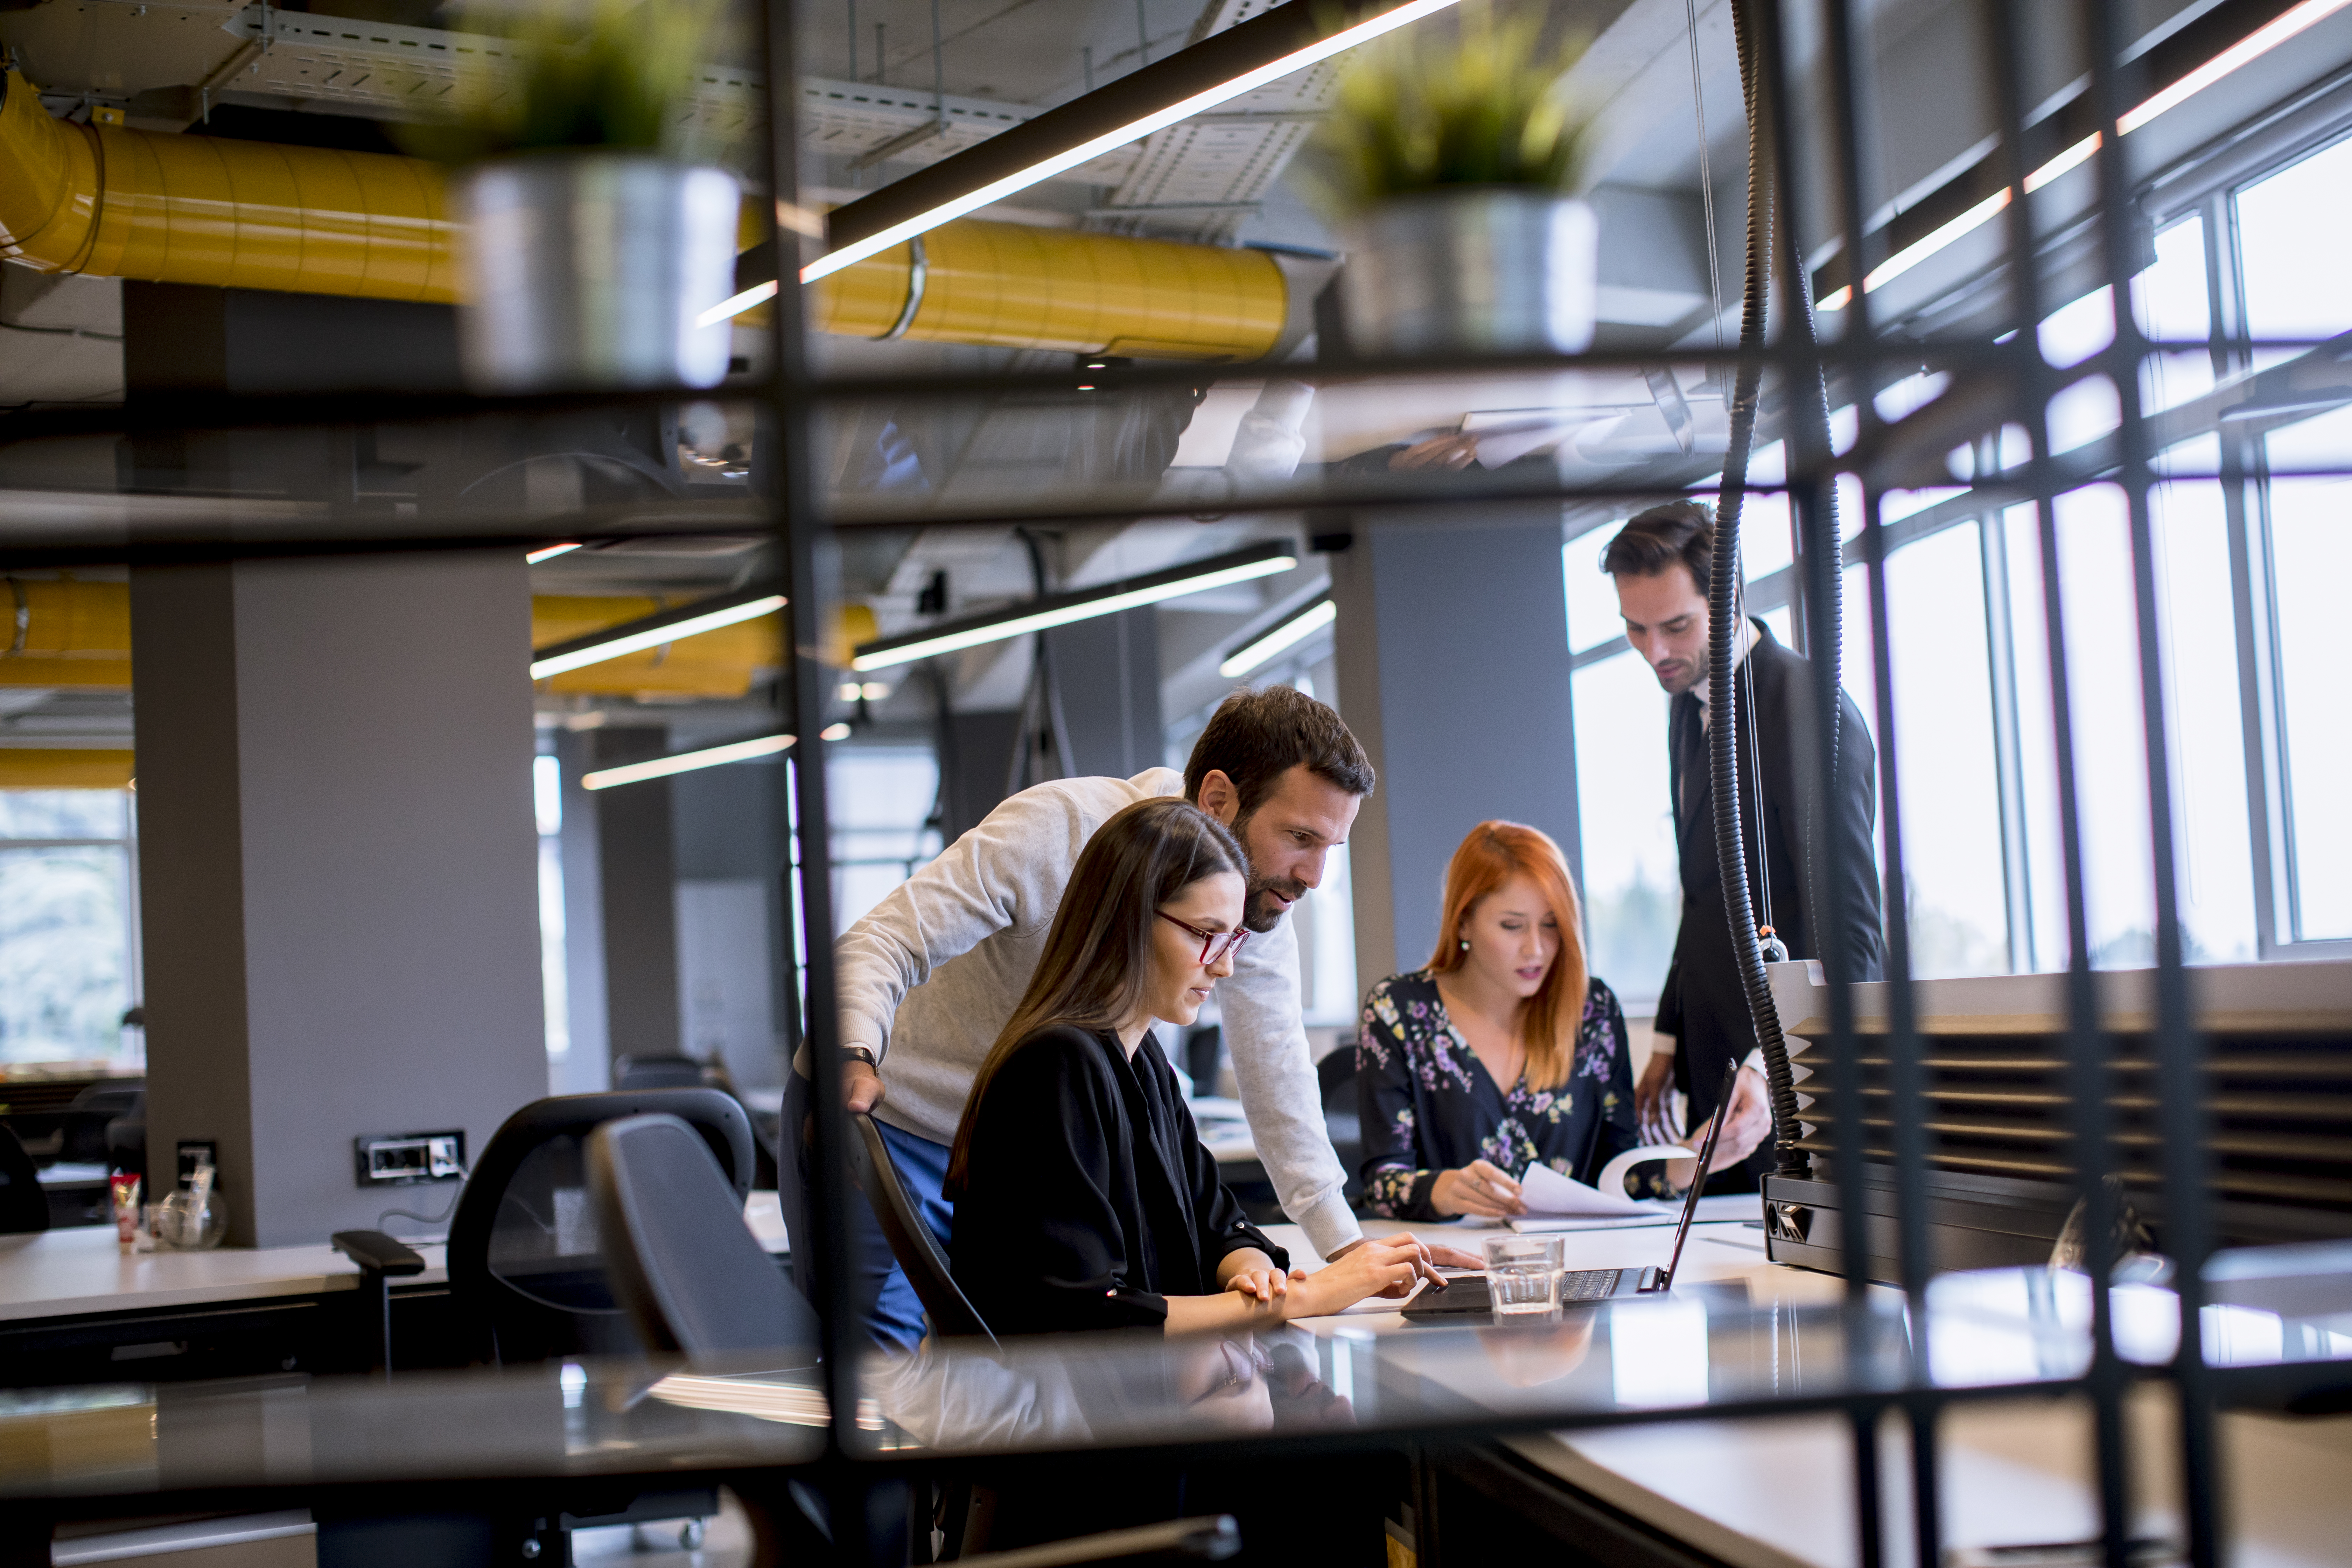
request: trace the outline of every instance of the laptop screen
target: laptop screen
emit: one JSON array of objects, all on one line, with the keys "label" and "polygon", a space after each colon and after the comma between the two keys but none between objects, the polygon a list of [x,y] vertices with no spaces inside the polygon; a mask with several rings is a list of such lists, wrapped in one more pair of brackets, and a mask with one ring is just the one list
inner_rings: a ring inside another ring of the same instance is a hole
[{"label": "laptop screen", "polygon": [[1706,1181],[1714,1148],[1727,1119],[1739,1066],[1737,1058],[1727,1065],[1718,1096],[1717,1105],[1698,1153],[1697,1168],[1689,1185],[1677,1226],[1670,1261],[1660,1275],[1654,1289],[1661,1292],[1670,1289]]}]

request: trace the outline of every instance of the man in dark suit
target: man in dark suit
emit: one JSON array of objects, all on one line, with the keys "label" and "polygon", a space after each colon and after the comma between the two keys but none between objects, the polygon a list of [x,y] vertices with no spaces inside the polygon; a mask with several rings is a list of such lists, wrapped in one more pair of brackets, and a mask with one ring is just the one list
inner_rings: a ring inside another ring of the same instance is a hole
[{"label": "man in dark suit", "polygon": [[[1714,544],[1713,515],[1702,502],[1683,500],[1651,509],[1631,519],[1603,552],[1602,568],[1614,578],[1627,637],[1670,695],[1670,774],[1684,899],[1680,930],[1654,1026],[1658,1040],[1636,1089],[1637,1110],[1645,1131],[1676,1138],[1687,1132],[1667,1122],[1667,1085],[1684,1090],[1693,1130],[1711,1118],[1727,1062],[1743,1059],[1715,1167],[1744,1161],[1754,1173],[1769,1168],[1769,1114],[1754,1031],[1729,932],[1717,854],[1708,739],[1708,590]],[[1749,891],[1759,927],[1769,926],[1793,958],[1821,958],[1832,942],[1853,979],[1879,979],[1883,960],[1880,894],[1874,835],[1875,761],[1873,742],[1852,699],[1841,691],[1836,781],[1826,793],[1827,830],[1839,841],[1844,920],[1834,932],[1822,930],[1830,854],[1813,840],[1812,811],[1821,776],[1813,677],[1809,662],[1777,641],[1762,622],[1751,619],[1742,631],[1736,658],[1739,776]]]}]

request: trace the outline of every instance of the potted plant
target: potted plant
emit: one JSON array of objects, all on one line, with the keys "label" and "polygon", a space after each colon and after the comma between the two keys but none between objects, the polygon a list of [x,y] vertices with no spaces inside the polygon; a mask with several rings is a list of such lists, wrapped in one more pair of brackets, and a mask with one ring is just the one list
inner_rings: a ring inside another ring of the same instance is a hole
[{"label": "potted plant", "polygon": [[463,226],[461,348],[468,382],[481,391],[509,393],[576,388],[717,384],[729,370],[731,326],[700,318],[733,293],[740,191],[734,175],[695,156],[683,102],[710,32],[709,5],[598,1],[587,15],[551,5],[503,30],[517,47],[497,60],[478,58],[459,79],[454,123],[414,128],[415,150],[453,163],[452,206]]},{"label": "potted plant", "polygon": [[1497,21],[1483,8],[1465,13],[1453,41],[1438,48],[1403,30],[1361,51],[1340,79],[1334,110],[1315,142],[1308,178],[1341,231],[1349,258],[1340,289],[1351,346],[1363,353],[1577,352],[1591,344],[1595,317],[1597,222],[1589,205],[1569,195],[1580,169],[1583,132],[1559,89],[1573,50],[1539,47],[1540,16]]}]

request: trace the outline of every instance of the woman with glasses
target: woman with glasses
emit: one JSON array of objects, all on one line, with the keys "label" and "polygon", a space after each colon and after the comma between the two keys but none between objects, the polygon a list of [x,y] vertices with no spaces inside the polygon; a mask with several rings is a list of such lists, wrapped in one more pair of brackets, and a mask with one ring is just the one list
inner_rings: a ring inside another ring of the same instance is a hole
[{"label": "woman with glasses", "polygon": [[[1520,1181],[1534,1163],[1589,1183],[1612,1155],[1639,1144],[1626,1026],[1614,993],[1587,969],[1580,903],[1564,858],[1555,841],[1536,828],[1497,819],[1474,827],[1448,864],[1438,946],[1426,968],[1381,980],[1367,995],[1356,1049],[1366,1206],[1386,1216],[1426,1220],[1467,1215],[1502,1217],[1526,1213]],[[1633,1168],[1635,1195],[1664,1195],[1687,1184],[1695,1161],[1664,1161]]]},{"label": "woman with glasses", "polygon": [[1419,1250],[1409,1236],[1363,1244],[1315,1274],[1290,1269],[1287,1256],[1245,1217],[1200,1141],[1177,1079],[1150,1026],[1191,1024],[1243,942],[1246,861],[1237,843],[1213,816],[1177,798],[1140,801],[1108,819],[1082,850],[1027,989],[979,1071],[950,1153],[945,1189],[956,1206],[949,1256],[954,1275],[982,1318],[999,1335],[1115,1328],[1163,1328],[1171,1332],[1230,1331],[1332,1311],[1416,1277]]}]

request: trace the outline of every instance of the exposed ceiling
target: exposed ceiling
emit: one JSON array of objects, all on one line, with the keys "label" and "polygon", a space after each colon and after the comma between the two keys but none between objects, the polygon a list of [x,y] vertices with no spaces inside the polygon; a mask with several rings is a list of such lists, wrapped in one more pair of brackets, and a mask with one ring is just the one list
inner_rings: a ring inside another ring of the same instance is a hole
[{"label": "exposed ceiling", "polygon": [[[1602,218],[1601,342],[1622,346],[1704,342],[1732,331],[1744,206],[1745,124],[1725,0],[1561,0],[1544,8],[1552,29],[1591,39],[1566,88],[1593,116],[1585,184]],[[820,0],[803,10],[801,113],[827,190],[843,198],[946,155],[1255,13],[1261,0]],[[0,15],[0,35],[58,110],[112,104],[152,128],[235,133],[233,123],[203,124],[205,110],[294,111],[326,142],[360,145],[446,90],[462,23],[435,0],[319,0],[303,6],[41,0]],[[1260,117],[1181,126],[1024,194],[1002,217],[1238,243],[1337,247],[1286,171],[1330,83],[1322,70],[1273,86],[1236,109]],[[1196,408],[1139,402],[1084,414],[1012,405],[861,412],[833,432],[836,469],[895,418],[935,495],[1007,494],[1113,474],[1141,441],[1160,452],[1172,487],[1219,469],[1256,387],[1221,386]],[[1327,389],[1302,430],[1310,464],[1446,431],[1483,432],[1499,450],[1551,448],[1577,478],[1681,453],[1653,379],[1632,373]],[[1861,6],[1871,60],[1862,111],[1873,205],[1901,206],[1969,155],[1983,131],[1972,0],[1879,0]],[[103,280],[43,278],[0,268],[0,382],[8,402],[110,399],[121,394],[120,289]],[[917,598],[944,573],[951,611],[1012,601],[1032,592],[1029,550],[1010,530],[938,529],[862,532],[844,541],[842,580],[890,633],[914,622]],[[739,585],[764,559],[747,536],[638,542],[578,552],[533,568],[537,593],[677,595]],[[1320,580],[1312,562],[1295,574],[1162,607],[1171,721],[1215,692],[1214,653]],[[1048,566],[1063,586],[1102,581],[1297,527],[1294,518],[1265,518],[1057,531]],[[828,368],[902,374],[1034,363],[1007,351],[827,339],[816,356]],[[699,102],[715,143],[752,163],[759,80],[740,48],[707,73]],[[1025,643],[963,655],[955,681],[960,705],[1009,706],[1027,677]],[[2035,52],[2036,91],[2061,88],[2078,60],[2059,7],[2034,8],[2051,35]],[[2208,10],[2217,0],[2133,0],[2135,32]],[[1696,376],[1679,384],[1704,443],[1721,425],[1721,405]],[[1801,70],[1818,54],[1811,10],[1790,6],[1790,49]],[[741,417],[686,454],[722,468]],[[917,718],[928,699],[893,695],[883,716]]]}]

